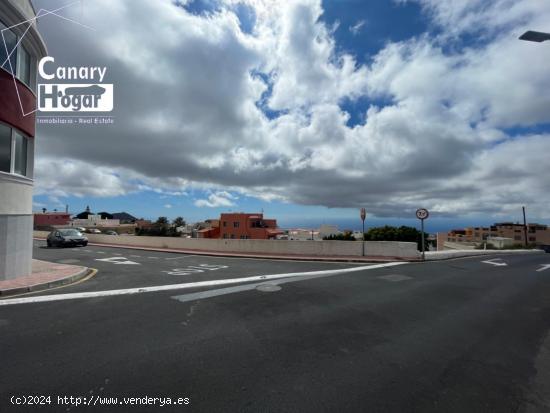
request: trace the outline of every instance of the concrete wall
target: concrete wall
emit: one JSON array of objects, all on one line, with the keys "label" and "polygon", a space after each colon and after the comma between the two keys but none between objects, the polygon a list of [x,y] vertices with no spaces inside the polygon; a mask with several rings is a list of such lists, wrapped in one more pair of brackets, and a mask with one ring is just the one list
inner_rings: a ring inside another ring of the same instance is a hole
[{"label": "concrete wall", "polygon": [[[157,248],[166,248],[204,250],[223,252],[269,254],[324,256],[362,256],[362,243],[349,241],[297,241],[275,240],[199,239],[190,239],[166,237],[122,236],[112,236],[96,234],[86,234],[90,242]],[[416,243],[403,242],[370,241],[365,243],[365,253],[369,256],[410,258],[417,258],[419,254],[416,248]],[[46,237],[48,232],[34,231],[36,237]]]},{"label": "concrete wall", "polygon": [[0,215],[9,215],[13,214],[28,215],[32,215],[32,201],[33,181],[27,178],[0,172]]},{"label": "concrete wall", "polygon": [[0,215],[0,281],[29,275],[32,271],[32,234],[33,220],[32,215]]},{"label": "concrete wall", "polygon": [[33,226],[32,205],[32,190],[33,180],[5,173],[0,173],[0,280],[4,280],[30,275],[32,267],[32,230]]}]

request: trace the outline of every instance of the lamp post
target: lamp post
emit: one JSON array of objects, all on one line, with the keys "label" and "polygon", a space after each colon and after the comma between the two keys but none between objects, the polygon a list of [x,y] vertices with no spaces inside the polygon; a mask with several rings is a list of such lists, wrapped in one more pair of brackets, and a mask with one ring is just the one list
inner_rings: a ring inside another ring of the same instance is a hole
[{"label": "lamp post", "polygon": [[538,42],[538,43],[550,40],[550,33],[541,32],[535,31],[527,31],[518,38],[521,40],[534,42]]},{"label": "lamp post", "polygon": [[365,208],[361,208],[360,213],[360,217],[362,221],[362,256],[365,256],[365,229],[364,225],[366,216],[366,210]]}]

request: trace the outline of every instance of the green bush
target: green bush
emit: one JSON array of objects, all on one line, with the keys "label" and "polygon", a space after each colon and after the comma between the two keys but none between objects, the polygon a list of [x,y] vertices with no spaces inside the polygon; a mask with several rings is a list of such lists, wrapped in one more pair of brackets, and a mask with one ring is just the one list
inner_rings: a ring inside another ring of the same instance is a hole
[{"label": "green bush", "polygon": [[[396,227],[387,225],[383,227],[377,227],[369,229],[365,236],[365,240],[370,241],[389,241],[412,242],[416,242],[418,250],[421,250],[422,245],[421,236],[421,231],[420,231],[413,227],[405,226]],[[428,250],[428,235],[426,232],[424,235],[425,250]]]}]

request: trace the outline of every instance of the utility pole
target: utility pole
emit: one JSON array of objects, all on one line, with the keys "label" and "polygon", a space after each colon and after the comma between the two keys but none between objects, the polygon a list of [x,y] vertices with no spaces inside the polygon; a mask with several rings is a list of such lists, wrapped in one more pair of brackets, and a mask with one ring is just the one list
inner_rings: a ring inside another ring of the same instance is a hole
[{"label": "utility pole", "polygon": [[525,207],[521,207],[523,210],[523,232],[525,244],[526,247],[527,245],[527,219],[525,219]]},{"label": "utility pole", "polygon": [[365,228],[366,210],[365,208],[361,208],[360,213],[360,217],[362,221],[362,256],[365,256]]}]

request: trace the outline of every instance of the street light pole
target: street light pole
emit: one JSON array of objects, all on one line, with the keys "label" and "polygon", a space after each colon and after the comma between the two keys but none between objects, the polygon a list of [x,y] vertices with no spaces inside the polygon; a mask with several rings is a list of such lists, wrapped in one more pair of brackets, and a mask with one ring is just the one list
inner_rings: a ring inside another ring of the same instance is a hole
[{"label": "street light pole", "polygon": [[362,256],[365,256],[365,229],[364,225],[365,225],[366,214],[366,210],[365,208],[361,208],[360,213],[360,217],[362,221]]},{"label": "street light pole", "polygon": [[527,245],[527,220],[525,217],[525,207],[521,207],[523,210],[523,232],[525,244],[526,247]]},{"label": "street light pole", "polygon": [[527,31],[518,38],[521,40],[534,42],[538,42],[538,43],[550,40],[550,33],[541,32],[535,31]]}]

